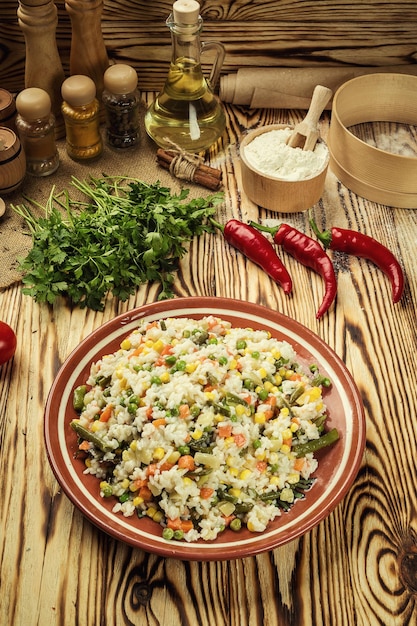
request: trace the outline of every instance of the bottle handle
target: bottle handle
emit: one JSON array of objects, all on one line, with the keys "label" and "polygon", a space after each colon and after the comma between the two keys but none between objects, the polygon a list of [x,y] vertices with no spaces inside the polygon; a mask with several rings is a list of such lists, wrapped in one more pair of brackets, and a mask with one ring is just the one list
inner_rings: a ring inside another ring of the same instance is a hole
[{"label": "bottle handle", "polygon": [[225,47],[222,43],[213,41],[211,42],[202,42],[201,47],[201,54],[207,51],[214,50],[216,51],[216,53],[208,81],[211,88],[214,89],[219,79],[221,70],[223,65],[226,53]]}]

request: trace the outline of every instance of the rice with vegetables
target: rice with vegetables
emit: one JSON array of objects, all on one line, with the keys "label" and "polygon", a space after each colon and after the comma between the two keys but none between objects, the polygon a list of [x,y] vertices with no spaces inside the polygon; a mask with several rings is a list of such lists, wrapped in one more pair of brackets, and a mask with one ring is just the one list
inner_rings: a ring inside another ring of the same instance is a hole
[{"label": "rice with vegetables", "polygon": [[92,365],[88,381],[74,391],[74,407],[80,415],[70,423],[79,437],[79,449],[85,453],[85,472],[98,477],[101,497],[115,499],[113,511],[127,516],[147,516],[161,525],[161,533],[165,539],[213,540],[227,527],[237,531],[243,526],[253,532],[263,532],[269,523],[295,503],[312,484],[311,476],[318,466],[314,451],[337,440],[337,430],[325,432],[326,409],[322,396],[322,387],[331,384],[312,368],[304,373],[296,362],[297,357],[290,343],[274,339],[268,331],[232,327],[230,323],[213,316],[200,319],[171,318],[144,324],[124,339],[116,352],[103,357]]}]

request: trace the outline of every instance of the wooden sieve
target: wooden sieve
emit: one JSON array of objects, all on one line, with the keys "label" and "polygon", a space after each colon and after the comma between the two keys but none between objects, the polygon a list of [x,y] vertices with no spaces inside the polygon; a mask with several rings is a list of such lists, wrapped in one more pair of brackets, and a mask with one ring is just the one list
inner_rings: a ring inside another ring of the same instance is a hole
[{"label": "wooden sieve", "polygon": [[417,76],[403,74],[378,73],[357,77],[343,84],[334,95],[328,141],[330,156],[330,167],[343,184],[359,195],[376,202],[401,208],[417,208],[417,157],[404,156],[388,152],[370,145],[358,138],[350,132],[349,127],[362,123],[377,122],[393,122],[413,125],[417,125]]}]

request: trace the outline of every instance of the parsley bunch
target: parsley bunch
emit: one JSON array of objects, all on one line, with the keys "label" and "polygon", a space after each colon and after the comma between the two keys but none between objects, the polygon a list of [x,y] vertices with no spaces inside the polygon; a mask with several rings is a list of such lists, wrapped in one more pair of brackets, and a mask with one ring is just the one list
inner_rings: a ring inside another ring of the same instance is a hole
[{"label": "parsley bunch", "polygon": [[178,261],[188,252],[185,246],[193,237],[211,229],[206,218],[214,214],[224,195],[219,192],[208,197],[185,201],[190,191],[185,189],[175,196],[159,183],[147,184],[137,179],[103,176],[103,178],[81,181],[73,177],[72,185],[88,197],[87,203],[71,199],[67,190],[57,195],[53,187],[45,206],[27,198],[25,200],[44,211],[40,218],[26,205],[12,206],[14,210],[25,219],[32,233],[33,247],[25,258],[19,262],[23,273],[24,293],[33,297],[36,301],[53,303],[59,295],[67,296],[75,305],[103,311],[105,295],[110,292],[124,302],[140,285],[150,281],[160,281],[162,288],[159,299],[173,297],[174,272],[178,267]]}]

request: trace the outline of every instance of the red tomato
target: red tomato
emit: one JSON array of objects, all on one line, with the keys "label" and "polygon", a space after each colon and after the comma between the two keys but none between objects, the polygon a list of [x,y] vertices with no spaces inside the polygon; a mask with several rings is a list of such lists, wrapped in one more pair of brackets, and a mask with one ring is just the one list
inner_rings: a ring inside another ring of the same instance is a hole
[{"label": "red tomato", "polygon": [[15,352],[17,342],[15,333],[9,325],[4,322],[0,321],[0,366],[10,360],[13,356]]}]

